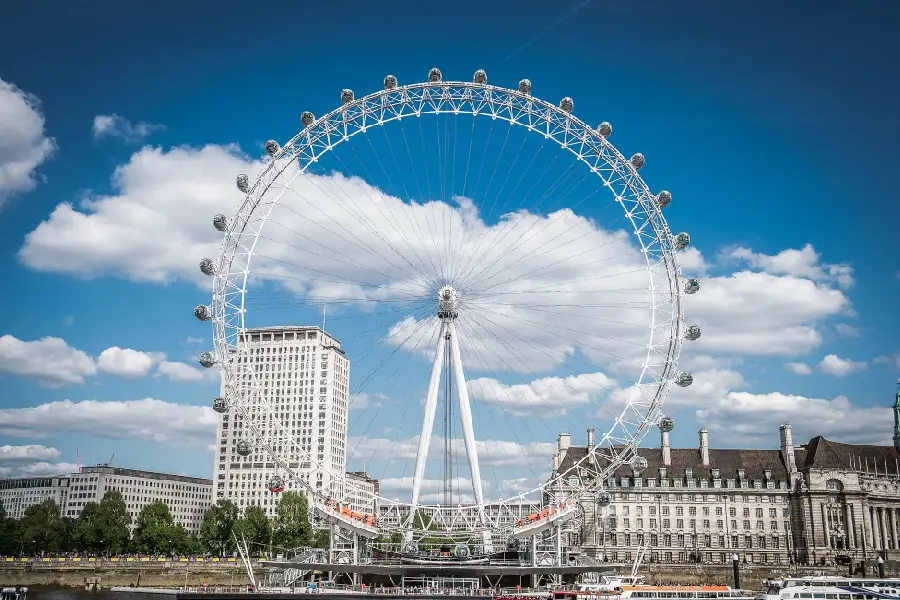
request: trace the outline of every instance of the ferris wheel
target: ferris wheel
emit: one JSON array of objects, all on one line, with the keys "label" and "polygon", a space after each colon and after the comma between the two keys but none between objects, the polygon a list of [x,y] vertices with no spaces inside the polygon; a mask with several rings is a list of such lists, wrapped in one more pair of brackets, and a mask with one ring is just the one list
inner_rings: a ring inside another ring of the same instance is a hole
[{"label": "ferris wheel", "polygon": [[[265,145],[268,156],[257,175],[236,175],[243,199],[231,217],[216,215],[212,224],[225,235],[218,258],[201,260],[200,271],[214,279],[213,303],[195,308],[198,319],[212,322],[215,349],[200,356],[202,366],[221,368],[224,394],[212,404],[217,412],[234,414],[245,426],[235,452],[250,461],[272,464],[268,488],[274,495],[289,487],[302,490],[323,516],[369,537],[400,532],[409,543],[435,533],[468,532],[486,540],[526,500],[542,509],[517,520],[504,534],[522,538],[570,516],[587,496],[608,504],[607,481],[623,465],[640,472],[647,462],[634,451],[652,425],[672,429],[661,408],[671,385],[689,386],[693,376],[677,368],[683,341],[699,339],[700,327],[685,325],[683,298],[699,290],[699,281],[682,276],[677,253],[690,245],[689,234],[671,232],[662,213],[673,198],[668,191],[651,192],[639,174],[646,160],[639,152],[627,158],[610,143],[610,123],[593,128],[575,116],[571,97],[553,105],[534,96],[526,78],[513,90],[489,84],[482,69],[469,81],[447,81],[435,67],[425,82],[403,85],[389,74],[380,90],[358,99],[350,89],[340,92],[340,106],[320,117],[304,111],[301,131],[282,145],[272,139]],[[324,371],[290,352],[259,358],[250,334],[270,326],[302,323],[316,329],[321,319],[320,335],[348,361],[353,373]],[[364,489],[347,471],[364,471],[381,484],[374,498],[381,511],[347,510]],[[594,425],[578,452],[558,434]]]}]

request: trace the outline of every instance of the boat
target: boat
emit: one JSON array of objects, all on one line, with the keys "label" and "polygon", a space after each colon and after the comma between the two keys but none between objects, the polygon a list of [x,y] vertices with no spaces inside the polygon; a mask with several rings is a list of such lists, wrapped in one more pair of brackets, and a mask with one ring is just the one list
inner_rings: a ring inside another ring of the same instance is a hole
[{"label": "boat", "polygon": [[0,599],[5,600],[26,600],[28,589],[27,587],[4,587],[0,589]]},{"label": "boat", "polygon": [[557,600],[686,600],[694,599],[701,600],[752,600],[756,597],[754,592],[736,589],[726,586],[704,585],[686,585],[668,586],[646,585],[642,584],[636,585],[623,584],[611,587],[605,582],[598,584],[581,584],[565,589],[557,589],[553,591],[553,598]]},{"label": "boat", "polygon": [[801,600],[805,599],[832,600],[871,600],[896,599],[900,598],[900,578],[817,576],[794,576],[771,581],[766,588],[756,595],[755,600]]}]

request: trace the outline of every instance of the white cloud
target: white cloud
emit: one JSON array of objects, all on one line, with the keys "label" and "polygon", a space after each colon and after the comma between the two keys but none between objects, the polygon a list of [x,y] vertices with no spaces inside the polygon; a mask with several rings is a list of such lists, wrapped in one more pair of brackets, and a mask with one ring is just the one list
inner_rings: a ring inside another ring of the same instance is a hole
[{"label": "white cloud", "polygon": [[5,445],[0,447],[0,463],[6,463],[14,461],[25,461],[27,462],[52,460],[61,457],[61,453],[57,448],[38,445],[23,445],[17,446]]},{"label": "white cloud", "polygon": [[81,211],[68,204],[59,204],[48,219],[27,235],[18,257],[24,264],[38,271],[67,273],[85,277],[94,277],[111,274],[135,281],[163,283],[179,278],[206,283],[197,266],[201,257],[217,255],[222,236],[211,226],[212,215],[237,204],[240,194],[234,184],[236,173],[257,171],[260,164],[248,162],[232,147],[208,146],[201,149],[179,148],[166,152],[157,148],[145,148],[134,154],[128,163],[117,168],[112,179],[117,195],[95,197],[83,202]]},{"label": "white cloud", "polygon": [[882,355],[875,358],[873,362],[877,364],[882,364],[895,366],[900,369],[900,352],[898,352],[892,356]]},{"label": "white cloud", "polygon": [[762,447],[771,447],[773,438],[777,441],[779,424],[790,421],[794,431],[794,444],[798,445],[816,435],[847,443],[874,444],[891,444],[892,429],[889,407],[863,407],[853,404],[844,395],[828,400],[774,392],[757,394],[746,392],[730,392],[713,405],[697,411],[698,420],[705,423],[712,432],[718,431],[727,432],[728,438],[727,444],[731,446]]},{"label": "white cloud", "polygon": [[784,365],[785,369],[795,374],[800,375],[810,375],[812,372],[812,368],[807,364],[803,362],[789,362]]},{"label": "white cloud", "polygon": [[811,244],[807,244],[801,249],[786,249],[775,255],[767,255],[759,253],[755,253],[749,248],[737,247],[722,253],[721,258],[727,261],[743,261],[753,268],[761,269],[774,274],[781,274],[824,282],[835,283],[845,290],[853,286],[852,266],[844,264],[828,264],[820,263],[820,255],[816,252]]},{"label": "white cloud", "polygon": [[8,445],[0,446],[0,476],[8,477],[68,474],[76,471],[77,466],[71,463],[59,462],[49,462],[59,458],[62,454],[59,450],[53,447],[32,444],[28,445],[14,446]]},{"label": "white cloud", "polygon": [[845,323],[838,323],[834,325],[834,327],[836,333],[844,337],[850,337],[857,338],[861,335],[857,329],[853,326]]},{"label": "white cloud", "polygon": [[869,366],[864,362],[855,362],[849,359],[843,359],[834,354],[829,354],[824,357],[818,365],[819,370],[824,373],[832,375],[836,377],[843,377],[852,373],[866,370]]},{"label": "white cloud", "polygon": [[110,374],[120,377],[130,379],[142,378],[148,375],[154,364],[165,359],[165,355],[160,353],[151,353],[113,346],[103,351],[98,358],[97,363],[101,371]]},{"label": "white cloud", "polygon": [[33,379],[51,387],[84,383],[85,377],[96,374],[97,369],[93,359],[85,353],[70,346],[61,338],[47,337],[34,341],[22,341],[10,335],[0,336],[0,371]]},{"label": "white cloud", "polygon": [[35,169],[51,156],[56,148],[55,141],[51,138],[46,137],[44,130],[45,122],[38,99],[10,83],[0,79],[0,209],[8,198],[17,193],[28,192],[36,186]]},{"label": "white cloud", "polygon": [[688,299],[685,318],[702,326],[703,332],[699,340],[690,343],[691,351],[736,353],[740,354],[794,356],[805,354],[821,345],[822,339],[818,326],[827,318],[850,310],[850,300],[843,292],[817,284],[812,280],[789,275],[782,276],[746,271],[723,277],[715,277],[702,280],[700,291]]},{"label": "white cloud", "polygon": [[127,119],[116,114],[110,115],[98,115],[94,117],[92,129],[94,138],[99,139],[105,137],[115,137],[130,143],[139,143],[154,132],[164,129],[162,125],[143,123],[145,122],[132,123]]},{"label": "white cloud", "polygon": [[163,361],[159,363],[155,377],[164,377],[175,383],[190,382],[215,381],[219,376],[218,370],[210,369],[206,370],[202,370],[182,362]]},{"label": "white cloud", "polygon": [[176,404],[152,398],[130,401],[104,401],[92,400],[76,402],[68,400],[47,403],[27,408],[0,409],[0,436],[23,437],[41,439],[67,433],[89,435],[108,438],[141,440],[180,446],[207,447],[214,438],[218,420],[215,412],[209,407]]},{"label": "white cloud", "polygon": [[508,385],[492,378],[478,378],[468,381],[468,387],[473,400],[499,405],[507,415],[539,417],[564,414],[576,407],[596,402],[617,386],[617,382],[601,372],[565,377],[545,377],[523,384]]}]

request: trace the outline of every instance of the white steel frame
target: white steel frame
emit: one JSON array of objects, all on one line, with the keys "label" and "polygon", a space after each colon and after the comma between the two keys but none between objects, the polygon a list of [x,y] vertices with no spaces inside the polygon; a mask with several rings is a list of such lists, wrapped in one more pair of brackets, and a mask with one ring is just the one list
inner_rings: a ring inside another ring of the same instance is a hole
[{"label": "white steel frame", "polygon": [[[282,176],[292,180],[304,175],[309,166],[345,140],[392,121],[429,114],[464,114],[489,117],[522,126],[569,151],[599,177],[622,207],[646,259],[652,314],[646,360],[636,383],[637,397],[627,399],[625,408],[596,445],[573,468],[583,484],[567,496],[576,500],[603,487],[610,474],[630,459],[644,435],[660,418],[663,401],[676,374],[684,332],[683,307],[684,285],[673,236],[654,197],[632,164],[601,134],[567,111],[521,91],[472,82],[432,81],[381,90],[350,102],[313,121],[276,152],[256,179],[251,181],[247,195],[228,224],[216,266],[212,311],[215,351],[231,408],[243,415],[254,431],[252,405],[259,403],[273,411],[257,385],[247,397],[233,393],[239,380],[239,363],[230,359],[242,352],[245,327],[247,281],[254,249],[268,218],[289,185],[274,185]],[[482,499],[480,509],[471,515],[470,507],[434,505],[413,507],[428,512],[432,533],[443,531],[487,531],[499,525],[484,515]],[[275,452],[269,440],[258,439],[258,445],[266,449],[282,473],[303,485],[313,504],[324,508],[324,495],[295,474],[287,458]],[[326,472],[277,419],[274,424],[297,457]],[[547,482],[533,490],[558,501],[564,478],[572,474],[553,473]],[[381,497],[393,515],[410,514],[409,505]],[[342,473],[330,473],[339,486],[351,485]],[[521,494],[498,503],[521,503],[527,494]]]}]

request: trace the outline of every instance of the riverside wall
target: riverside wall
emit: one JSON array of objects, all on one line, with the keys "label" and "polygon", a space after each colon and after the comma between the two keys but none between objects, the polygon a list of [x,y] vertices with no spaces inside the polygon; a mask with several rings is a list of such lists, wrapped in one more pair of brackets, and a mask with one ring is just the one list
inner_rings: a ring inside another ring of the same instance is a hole
[{"label": "riverside wall", "polygon": [[55,558],[47,559],[0,559],[0,586],[48,586],[83,587],[89,578],[99,578],[103,588],[118,586],[162,587],[201,586],[205,583],[211,586],[246,585],[248,578],[243,563],[234,559],[222,559],[216,562],[204,561],[153,559],[132,559],[104,560],[83,558],[79,560],[70,559],[63,561]]},{"label": "riverside wall", "polygon": [[[206,561],[155,559],[84,560],[60,562],[56,559],[38,559],[0,559],[0,586],[48,586],[83,587],[88,579],[99,578],[102,588],[121,586],[150,587],[165,587],[238,586],[248,584],[248,579],[243,563],[234,559],[222,559],[216,562]],[[643,565],[640,571],[648,583],[663,585],[686,584],[705,584],[734,585],[732,565],[665,565],[656,563]],[[767,578],[800,574],[812,574],[848,576],[848,566],[804,567],[790,569],[786,566],[742,564],[740,570],[741,588],[758,590]],[[886,576],[900,576],[900,563],[886,562]],[[610,569],[622,574],[630,574],[631,565],[610,565]],[[874,577],[874,564],[870,560],[866,570],[866,577]],[[260,576],[263,569],[254,563],[254,571]]]}]

